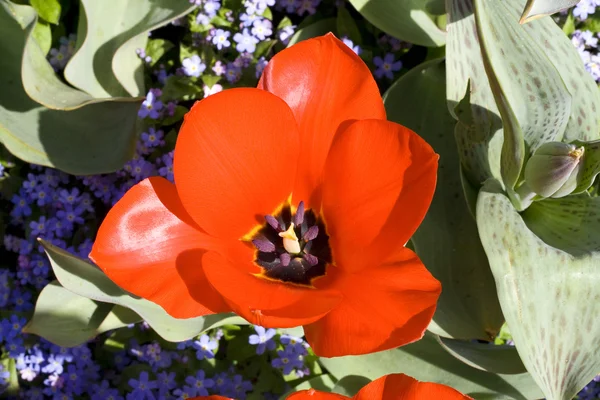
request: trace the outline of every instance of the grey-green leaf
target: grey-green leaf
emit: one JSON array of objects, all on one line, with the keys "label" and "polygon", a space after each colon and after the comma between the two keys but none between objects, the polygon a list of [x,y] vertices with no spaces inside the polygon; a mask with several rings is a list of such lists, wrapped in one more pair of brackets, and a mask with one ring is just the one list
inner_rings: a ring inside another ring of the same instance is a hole
[{"label": "grey-green leaf", "polygon": [[67,347],[77,346],[106,331],[122,327],[140,320],[137,315],[117,310],[113,313],[114,305],[107,303],[101,303],[78,295],[62,287],[57,281],[53,281],[44,288],[38,297],[32,318],[23,329],[24,332],[36,334],[57,345]]},{"label": "grey-green leaf", "polygon": [[492,343],[487,344],[474,341],[470,341],[456,340],[440,337],[439,340],[442,346],[450,353],[463,362],[475,368],[490,372],[502,374],[519,374],[527,372],[527,371],[521,360],[515,347],[508,345],[496,345]]},{"label": "grey-green leaf", "polygon": [[331,392],[350,397],[354,396],[358,391],[371,382],[370,379],[363,376],[350,375],[346,376],[337,381]]},{"label": "grey-green leaf", "polygon": [[[489,340],[495,336],[504,321],[496,294],[495,283],[478,236],[475,220],[471,214],[462,189],[460,166],[454,135],[455,122],[450,115],[446,106],[445,80],[446,70],[444,60],[435,60],[414,68],[395,83],[384,95],[384,102],[389,119],[408,127],[424,138],[440,156],[437,186],[433,201],[423,222],[412,238],[415,250],[427,268],[442,284],[443,290],[430,329],[434,333],[452,338]],[[426,116],[421,110],[427,110]]]},{"label": "grey-green leaf", "polygon": [[[46,93],[51,87],[56,89],[51,100],[55,103],[82,104],[93,98],[72,88],[64,91],[49,82],[53,79],[57,79],[36,42],[30,37],[36,18],[34,8],[14,4],[0,0],[0,40],[3,44],[3,55],[0,59],[0,88],[0,140],[12,154],[28,162],[57,168],[72,174],[94,174],[112,172],[120,168],[133,155],[135,140],[135,124],[139,102],[122,102],[110,101],[90,104],[72,111],[57,111],[48,109],[33,101],[26,92],[22,84],[21,58],[23,61],[23,84],[37,86],[35,93]],[[46,69],[48,79],[34,80],[35,75],[27,74],[27,67]]]},{"label": "grey-green leaf", "polygon": [[147,300],[129,294],[115,284],[97,267],[61,249],[46,242],[41,241],[49,258],[54,272],[59,282],[67,289],[78,295],[101,302],[116,304],[132,310],[145,320],[157,333],[167,341],[176,342],[190,339],[209,329],[228,324],[236,324],[240,325],[249,324],[245,320],[232,314],[217,314],[187,319],[177,319],[170,316],[158,305]]},{"label": "grey-green leaf", "polygon": [[542,390],[548,400],[570,399],[594,377],[600,369],[600,321],[597,317],[600,310],[600,253],[594,252],[578,257],[546,244],[529,229],[508,198],[501,192],[497,183],[489,181],[480,192],[477,208],[477,219],[480,236],[495,278],[501,306],[521,359]]},{"label": "grey-green leaf", "polygon": [[321,358],[320,361],[333,376],[338,379],[351,375],[361,375],[373,380],[391,373],[403,373],[421,381],[442,383],[476,399],[484,398],[498,400],[511,399],[524,400],[541,398],[543,395],[529,374],[506,375],[489,373],[472,367],[462,362],[447,352],[440,344],[436,336],[427,332],[421,340],[396,349],[359,356],[349,356],[333,358]]},{"label": "grey-green leaf", "polygon": [[443,46],[446,40],[445,32],[438,27],[436,23],[435,18],[430,12],[440,8],[433,6],[429,6],[430,3],[439,3],[439,0],[350,0],[351,4],[370,22],[377,27],[387,33],[399,39],[412,43],[425,46],[434,47]]},{"label": "grey-green leaf", "polygon": [[556,13],[565,9],[572,7],[577,4],[580,0],[527,0],[527,1],[519,22],[523,24],[538,18]]},{"label": "grey-green leaf", "polygon": [[80,18],[80,36],[86,37],[65,68],[65,79],[74,86],[98,98],[125,96],[139,96],[145,94],[143,82],[143,63],[135,53],[136,48],[145,48],[148,37],[147,33],[189,12],[195,7],[188,2],[176,0],[104,0],[100,2],[93,0],[82,0]]}]

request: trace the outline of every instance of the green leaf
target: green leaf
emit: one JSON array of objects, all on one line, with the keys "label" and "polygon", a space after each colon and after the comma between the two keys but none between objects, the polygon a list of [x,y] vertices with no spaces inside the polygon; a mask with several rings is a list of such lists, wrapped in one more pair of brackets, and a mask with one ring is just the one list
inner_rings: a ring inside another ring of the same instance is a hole
[{"label": "green leaf", "polygon": [[559,73],[544,51],[530,35],[529,30],[541,29],[536,23],[524,26],[518,25],[519,9],[515,1],[500,2],[493,0],[475,0],[478,32],[481,43],[483,60],[495,99],[504,123],[504,143],[501,162],[503,182],[509,190],[515,187],[519,179],[526,157],[525,142],[528,146],[528,151],[533,152],[542,144],[549,141],[561,141],[570,118],[571,96]]},{"label": "green leaf", "polygon": [[168,126],[176,123],[182,120],[185,114],[189,111],[187,107],[177,105],[172,116],[168,116],[161,121],[161,125],[164,126]]},{"label": "green leaf", "polygon": [[303,390],[315,389],[316,390],[326,392],[330,392],[335,385],[335,381],[333,377],[329,374],[324,374],[316,376],[307,379],[297,380],[300,382],[291,381],[287,383],[291,386],[291,390],[281,397],[285,399],[286,397],[295,392]]},{"label": "green leaf", "polygon": [[41,18],[50,23],[57,25],[59,21],[61,13],[61,5],[59,0],[30,0],[31,5],[37,12]]},{"label": "green leaf", "polygon": [[581,0],[527,0],[527,1],[519,22],[523,24],[538,18],[556,13],[557,12],[570,8],[577,4]]},{"label": "green leaf", "polygon": [[360,31],[354,19],[348,10],[344,7],[339,7],[336,22],[338,38],[339,37],[347,36],[354,44],[360,44],[362,43]]},{"label": "green leaf", "polygon": [[[472,0],[448,0],[447,46],[446,53],[447,77],[446,86],[448,106],[450,112],[457,121],[455,133],[459,155],[464,175],[477,190],[483,181],[493,177],[500,180],[500,158],[503,140],[502,124],[497,107],[492,94],[481,56],[473,8]],[[457,114],[458,109],[470,116],[466,122],[465,117]],[[462,100],[462,107],[456,108]]]},{"label": "green leaf", "polygon": [[569,196],[557,199],[547,199],[533,203],[522,215],[529,229],[547,244],[576,256],[581,256],[600,249],[600,221],[598,217],[600,213],[600,197],[591,197],[586,193],[575,196]]},{"label": "green leaf", "polygon": [[36,42],[39,46],[42,54],[47,55],[51,48],[52,44],[52,35],[50,25],[46,22],[42,20],[38,19],[38,20],[34,27],[32,32],[32,36]]},{"label": "green leaf", "polygon": [[301,41],[308,39],[326,34],[335,30],[336,26],[336,18],[327,18],[314,23],[307,26],[296,31],[294,35],[291,37],[287,47],[290,47],[295,44]]},{"label": "green leaf", "polygon": [[19,376],[18,372],[16,368],[16,360],[8,356],[0,360],[0,364],[3,368],[4,371],[8,371],[10,375],[8,380],[7,385],[3,394],[9,396],[17,396],[20,394],[19,381]]},{"label": "green leaf", "polygon": [[349,375],[345,376],[338,381],[336,383],[331,392],[350,397],[354,396],[358,391],[371,382],[370,379],[363,376]]},{"label": "green leaf", "polygon": [[101,333],[128,325],[141,320],[139,316],[130,312],[125,312],[121,309],[113,310],[115,306],[111,304],[98,302],[78,295],[62,287],[58,282],[54,281],[47,285],[39,295],[32,318],[23,329],[23,332],[36,334],[55,344],[65,347],[74,347],[86,342]]},{"label": "green leaf", "polygon": [[146,47],[146,55],[151,57],[153,59],[150,63],[151,66],[154,66],[164,55],[166,53],[174,47],[173,43],[167,40],[163,39],[150,39]]},{"label": "green leaf", "polygon": [[178,342],[190,339],[210,329],[229,324],[246,325],[248,322],[232,314],[217,314],[187,319],[177,319],[170,316],[158,305],[149,301],[129,294],[115,284],[97,267],[47,242],[40,240],[45,249],[54,272],[59,282],[67,289],[78,295],[97,301],[119,305],[132,310],[145,320],[163,339],[173,342]]},{"label": "green leaf", "polygon": [[163,101],[178,100],[192,100],[197,98],[202,91],[202,87],[187,77],[181,76],[173,75],[168,77],[162,91],[162,97]]},{"label": "green leaf", "polygon": [[466,364],[484,371],[502,374],[519,374],[528,372],[519,357],[516,346],[504,345],[496,345],[492,343],[482,343],[471,341],[454,340],[440,337],[439,340],[441,345],[451,354]]},{"label": "green leaf", "polygon": [[331,375],[338,379],[351,375],[361,375],[373,380],[391,373],[403,373],[421,381],[442,383],[476,399],[482,398],[503,400],[508,398],[521,400],[542,398],[542,394],[529,374],[505,375],[489,373],[469,366],[457,359],[442,348],[435,335],[426,333],[423,339],[400,348],[361,356],[349,356],[333,358],[321,358],[320,361]]},{"label": "green leaf", "polygon": [[143,75],[143,61],[134,53],[137,48],[146,48],[149,32],[189,12],[195,7],[188,2],[176,0],[104,0],[100,2],[93,0],[81,0],[81,7],[78,37],[85,38],[67,65],[64,72],[66,80],[74,86],[98,98],[122,96],[140,96],[145,94]]},{"label": "green leaf", "polygon": [[[424,220],[412,239],[416,251],[426,267],[442,284],[443,288],[433,320],[428,329],[437,334],[453,338],[470,339],[475,338],[490,340],[495,336],[504,321],[496,294],[495,283],[478,236],[476,223],[469,210],[462,188],[460,166],[454,135],[454,122],[446,106],[445,80],[446,70],[444,60],[434,60],[414,68],[395,83],[384,95],[384,102],[389,119],[408,127],[424,138],[440,156],[437,187],[432,203]],[[428,110],[425,118],[422,110]]]},{"label": "green leaf", "polygon": [[0,38],[4,51],[0,61],[0,88],[0,140],[12,154],[28,162],[57,168],[72,174],[94,174],[112,172],[120,168],[131,156],[135,148],[135,124],[140,101],[104,101],[90,104],[69,112],[50,110],[33,101],[28,95],[48,94],[54,103],[75,105],[80,106],[89,101],[97,101],[84,93],[70,88],[59,80],[46,60],[38,45],[30,36],[36,21],[35,10],[28,6],[20,6],[0,0]]},{"label": "green leaf", "polygon": [[385,32],[399,39],[419,45],[432,47],[443,46],[446,40],[445,34],[437,25],[429,11],[435,10],[437,7],[428,7],[428,3],[440,3],[436,0],[350,0],[351,4],[371,23]]},{"label": "green leaf", "polygon": [[600,369],[600,354],[597,350],[600,333],[600,321],[597,317],[600,310],[600,253],[595,252],[577,257],[546,244],[529,229],[508,198],[499,189],[497,183],[489,180],[480,192],[477,207],[477,219],[480,236],[494,274],[501,306],[521,359],[549,400],[570,399],[593,378]]}]

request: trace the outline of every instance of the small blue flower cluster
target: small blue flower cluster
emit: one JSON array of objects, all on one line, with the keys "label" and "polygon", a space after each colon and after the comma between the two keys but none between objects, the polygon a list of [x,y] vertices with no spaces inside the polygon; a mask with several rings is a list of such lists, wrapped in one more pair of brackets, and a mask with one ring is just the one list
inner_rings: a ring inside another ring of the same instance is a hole
[{"label": "small blue flower cluster", "polygon": [[600,56],[598,53],[598,43],[599,35],[587,30],[575,30],[571,38],[572,42],[577,49],[584,63],[586,69],[598,83],[600,81]]}]

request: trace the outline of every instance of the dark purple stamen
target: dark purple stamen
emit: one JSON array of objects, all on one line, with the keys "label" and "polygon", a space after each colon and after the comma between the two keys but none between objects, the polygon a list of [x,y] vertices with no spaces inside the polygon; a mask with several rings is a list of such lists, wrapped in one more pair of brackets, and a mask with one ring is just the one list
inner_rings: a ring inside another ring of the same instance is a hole
[{"label": "dark purple stamen", "polygon": [[267,239],[263,237],[264,238],[259,238],[252,240],[252,242],[259,251],[264,252],[274,252],[276,249],[275,245]]},{"label": "dark purple stamen", "polygon": [[265,215],[265,219],[270,226],[274,229],[278,231],[282,230],[279,227],[279,223],[276,218],[270,215]]},{"label": "dark purple stamen", "polygon": [[304,216],[305,210],[304,203],[305,202],[301,201],[298,206],[296,213],[293,218],[293,223],[294,221],[295,226],[300,226],[304,220]]},{"label": "dark purple stamen", "polygon": [[319,230],[318,226],[316,225],[312,225],[304,235],[303,238],[305,241],[309,241],[313,240],[318,236]]},{"label": "dark purple stamen", "polygon": [[[304,203],[300,202],[294,214],[290,205],[284,205],[276,214],[264,216],[266,223],[260,229],[253,238],[252,242],[257,249],[255,261],[257,265],[261,267],[265,277],[285,282],[303,285],[312,285],[312,280],[325,274],[327,265],[332,262],[329,240],[324,223],[312,209],[305,209]],[[280,233],[291,227],[297,238],[299,251],[292,254],[287,251]]]},{"label": "dark purple stamen", "polygon": [[286,267],[290,264],[291,258],[290,254],[288,253],[281,253],[280,256],[281,265],[285,267]]}]

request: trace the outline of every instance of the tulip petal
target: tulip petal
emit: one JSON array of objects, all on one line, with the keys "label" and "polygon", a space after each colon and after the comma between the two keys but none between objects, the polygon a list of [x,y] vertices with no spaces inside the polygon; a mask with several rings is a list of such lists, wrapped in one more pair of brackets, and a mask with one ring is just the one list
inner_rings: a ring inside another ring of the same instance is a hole
[{"label": "tulip petal", "polygon": [[315,191],[319,184],[327,155],[334,136],[341,124],[348,120],[355,120],[371,118],[386,119],[384,106],[377,85],[365,63],[341,41],[331,34],[324,36],[303,41],[275,55],[265,68],[258,87],[273,93],[286,101],[293,111],[300,128],[301,156],[294,194],[294,202],[304,200],[310,208],[318,208],[318,195]]},{"label": "tulip petal", "polygon": [[264,215],[269,214],[280,204],[287,199],[292,191],[297,165],[299,140],[297,124],[289,107],[278,97],[261,90],[250,88],[238,88],[218,93],[196,103],[186,116],[177,140],[174,157],[174,177],[181,200],[188,213],[206,232],[217,237],[238,239],[247,233],[258,223],[264,223]]},{"label": "tulip petal", "polygon": [[318,391],[314,389],[309,389],[296,392],[286,397],[286,400],[350,400],[350,398],[339,394]]},{"label": "tulip petal", "polygon": [[342,301],[323,318],[304,327],[307,340],[317,355],[327,357],[364,354],[389,349],[410,343],[421,338],[432,318],[441,289],[441,285],[426,269],[415,254],[410,249],[402,248],[382,265],[369,267],[357,273],[350,274],[332,266],[328,266],[328,276],[317,282],[320,289],[334,287],[341,291],[344,297]]},{"label": "tulip petal", "polygon": [[327,224],[334,264],[348,271],[356,271],[369,265],[378,264],[398,247],[405,245],[423,219],[432,199],[435,187],[438,157],[427,143],[411,130],[393,122],[378,120],[362,120],[351,124],[336,136],[326,163],[323,184],[323,215]]},{"label": "tulip petal", "polygon": [[471,398],[462,394],[453,388],[438,383],[420,382],[409,376],[402,374],[391,374],[382,377],[370,383],[361,389],[351,400],[427,400],[431,399],[440,400],[467,400]]},{"label": "tulip petal", "polygon": [[202,262],[206,275],[217,291],[227,300],[233,311],[250,322],[265,327],[282,328],[298,326],[316,321],[338,304],[341,298],[340,293],[333,289],[319,290],[312,288],[269,280],[255,276],[261,270],[249,260],[245,261],[239,258],[233,263],[217,252],[209,252],[204,255]]},{"label": "tulip petal", "polygon": [[110,211],[99,229],[90,257],[116,284],[131,293],[156,303],[175,318],[188,318],[230,310],[221,297],[208,282],[200,266],[201,256],[205,247],[212,247],[212,239],[201,231],[185,211],[179,199],[175,186],[164,178],[155,177],[147,179],[132,187]]}]

